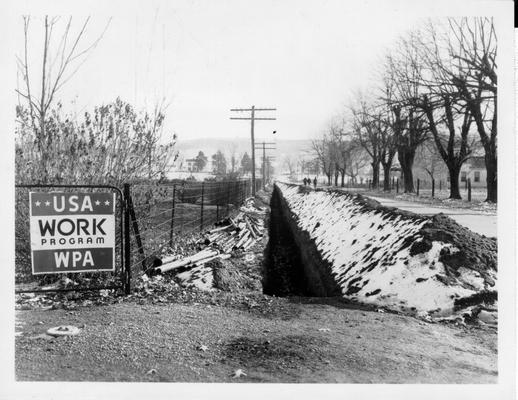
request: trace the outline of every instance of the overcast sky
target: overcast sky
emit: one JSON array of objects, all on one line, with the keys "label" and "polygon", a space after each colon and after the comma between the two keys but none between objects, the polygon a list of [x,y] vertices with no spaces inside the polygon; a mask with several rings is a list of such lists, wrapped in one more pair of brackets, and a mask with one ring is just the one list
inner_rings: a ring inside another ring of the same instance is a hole
[{"label": "overcast sky", "polygon": [[[257,136],[269,138],[273,129],[278,131],[277,137],[286,139],[309,138],[319,135],[331,118],[342,110],[352,90],[368,86],[375,76],[375,68],[383,54],[398,37],[427,17],[459,14],[451,4],[447,9],[442,2],[432,6],[429,2],[409,1],[360,2],[356,1],[245,1],[239,0],[198,1],[182,1],[110,3],[93,16],[87,39],[93,40],[103,29],[110,15],[112,19],[102,40],[60,94],[65,108],[79,111],[114,100],[118,96],[139,108],[148,107],[165,97],[168,103],[166,126],[168,132],[176,132],[180,139],[211,137],[242,137],[249,134],[249,123],[244,121],[229,121],[231,107],[277,107],[277,111],[268,114],[279,120],[257,122]],[[34,55],[40,54],[41,39],[35,29],[33,39],[29,42]],[[17,49],[22,49],[22,22],[19,18]],[[41,24],[41,18],[33,21],[34,26]]]}]

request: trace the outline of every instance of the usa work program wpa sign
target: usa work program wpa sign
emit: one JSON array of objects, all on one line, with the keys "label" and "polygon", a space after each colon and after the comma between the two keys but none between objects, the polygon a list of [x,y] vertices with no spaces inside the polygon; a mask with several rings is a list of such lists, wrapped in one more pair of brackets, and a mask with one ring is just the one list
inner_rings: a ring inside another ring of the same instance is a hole
[{"label": "usa work program wpa sign", "polygon": [[115,264],[115,193],[85,193],[31,192],[29,197],[30,205],[30,230],[33,274],[63,273],[105,271],[113,271]]}]

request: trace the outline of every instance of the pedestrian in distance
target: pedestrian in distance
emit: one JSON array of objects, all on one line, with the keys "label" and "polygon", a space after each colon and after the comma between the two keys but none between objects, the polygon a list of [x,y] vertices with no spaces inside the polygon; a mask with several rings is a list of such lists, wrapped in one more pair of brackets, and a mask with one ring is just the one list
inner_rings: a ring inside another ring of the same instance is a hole
[{"label": "pedestrian in distance", "polygon": [[313,181],[314,188],[316,189],[317,183],[317,178],[315,177]]},{"label": "pedestrian in distance", "polygon": [[307,185],[307,181],[305,177],[303,180],[304,186],[306,186]]}]

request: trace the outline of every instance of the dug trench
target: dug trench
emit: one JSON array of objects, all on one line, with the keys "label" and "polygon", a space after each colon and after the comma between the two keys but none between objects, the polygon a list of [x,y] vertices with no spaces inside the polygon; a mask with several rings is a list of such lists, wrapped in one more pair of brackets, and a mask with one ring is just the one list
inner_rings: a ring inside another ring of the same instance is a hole
[{"label": "dug trench", "polygon": [[332,277],[330,269],[322,259],[311,239],[297,228],[295,221],[284,201],[278,189],[274,189],[270,202],[270,211],[268,220],[269,238],[265,251],[262,273],[262,282],[264,294],[282,296],[329,297],[342,301],[340,289]]},{"label": "dug trench", "polygon": [[308,280],[305,274],[299,248],[292,233],[290,226],[286,223],[287,219],[280,204],[280,199],[278,195],[272,195],[270,203],[270,211],[268,221],[267,219],[269,240],[265,249],[265,254],[262,269],[262,286],[264,294],[279,296],[306,296],[311,295],[308,285]]},{"label": "dug trench", "polygon": [[[339,293],[339,286],[330,278],[329,265],[321,261],[317,246],[311,248],[292,232],[298,225],[289,225],[290,219],[296,220],[275,194],[260,193],[261,206],[270,205],[272,211],[264,215],[268,232],[249,251],[236,253],[232,258],[213,262],[214,288],[206,291],[190,285],[182,286],[170,274],[159,275],[140,281],[131,296],[119,298],[60,299],[47,297],[43,308],[32,298],[26,299],[31,308],[17,309],[16,376],[18,380],[57,381],[278,382],[381,383],[492,383],[497,381],[497,337],[495,329],[488,326],[470,325],[454,320],[444,323],[437,323],[394,312],[384,312],[371,305],[348,301]],[[68,338],[51,338],[44,334],[49,327],[68,324],[81,327],[81,334]],[[307,266],[315,262],[311,257],[317,257],[317,268]],[[242,370],[246,375],[235,376],[235,370]]]}]

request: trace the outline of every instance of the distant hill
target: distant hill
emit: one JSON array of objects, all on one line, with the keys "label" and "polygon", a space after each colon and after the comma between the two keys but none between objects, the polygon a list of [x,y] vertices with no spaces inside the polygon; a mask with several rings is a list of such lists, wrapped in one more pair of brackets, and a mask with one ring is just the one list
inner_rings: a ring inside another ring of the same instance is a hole
[{"label": "distant hill", "polygon": [[[237,156],[242,156],[246,151],[250,156],[251,148],[250,138],[201,138],[203,139],[181,140],[177,142],[176,148],[179,152],[179,157],[182,159],[194,158],[200,150],[209,158],[220,149],[228,158],[234,150]],[[304,140],[275,140],[277,151],[267,151],[267,155],[274,155],[279,163],[287,156],[296,158],[300,155],[306,155],[307,158],[309,153],[311,153],[311,140],[306,139]],[[256,157],[262,157],[262,151],[256,151]],[[255,141],[258,146],[261,139]]]}]

